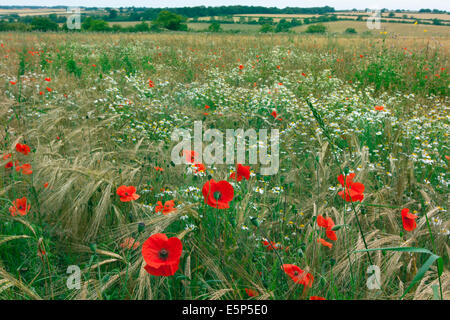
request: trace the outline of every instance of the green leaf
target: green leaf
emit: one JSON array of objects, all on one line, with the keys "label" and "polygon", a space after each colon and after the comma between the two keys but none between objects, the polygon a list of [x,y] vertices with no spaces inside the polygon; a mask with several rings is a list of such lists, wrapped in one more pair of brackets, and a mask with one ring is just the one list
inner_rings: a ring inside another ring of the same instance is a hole
[{"label": "green leaf", "polygon": [[443,272],[443,259],[444,258],[440,257],[437,259],[438,275],[441,276]]},{"label": "green leaf", "polygon": [[404,299],[403,298],[416,283],[422,279],[425,274],[436,260],[440,258],[439,256],[432,254],[431,254],[427,261],[426,261],[418,271],[411,283],[400,298],[400,299]]},{"label": "green leaf", "polygon": [[343,227],[348,227],[348,224],[342,224],[340,225],[335,225],[334,228],[333,226],[331,230],[334,231],[336,231],[342,228]]},{"label": "green leaf", "polygon": [[443,260],[441,256],[436,255],[427,249],[423,248],[409,247],[390,247],[386,248],[379,248],[359,250],[353,251],[355,252],[382,251],[388,251],[407,252],[422,253],[431,254],[427,260],[418,271],[410,284],[403,294],[400,299],[402,299],[416,283],[422,279],[425,274],[430,268],[433,263],[437,260],[438,275],[440,276],[443,271]]}]

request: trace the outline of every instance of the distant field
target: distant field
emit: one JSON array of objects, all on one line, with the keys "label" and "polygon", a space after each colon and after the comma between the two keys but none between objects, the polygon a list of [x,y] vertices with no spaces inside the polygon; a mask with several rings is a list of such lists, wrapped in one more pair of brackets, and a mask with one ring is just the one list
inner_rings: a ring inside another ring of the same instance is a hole
[{"label": "distant field", "polygon": [[120,25],[122,27],[126,27],[133,26],[140,23],[144,22],[149,23],[151,23],[151,21],[123,21],[119,22],[109,22],[110,25]]},{"label": "distant field", "polygon": [[[437,19],[450,21],[450,15],[446,14],[441,14],[423,13],[419,13],[403,12],[399,13],[395,12],[395,17],[400,18],[406,15],[409,17],[416,19]],[[367,15],[367,13],[365,12],[340,12],[338,11],[334,13],[340,15]],[[382,18],[387,18],[390,12],[386,12],[381,14]]]},{"label": "distant field", "polygon": [[[395,13],[395,17],[388,17],[389,13],[384,13],[381,15],[383,20],[399,22],[407,22],[412,23],[419,20],[430,22],[433,19],[437,19],[441,20],[443,24],[450,24],[450,15],[446,14],[404,13]],[[282,19],[290,20],[294,18],[299,19],[318,17],[322,15],[316,14],[237,14],[232,16],[232,20],[235,22],[239,22],[243,17],[245,21],[254,20],[258,20],[259,17],[272,18],[275,23],[279,22]],[[363,15],[365,20],[370,13],[362,12],[335,12],[334,14],[340,19],[349,19],[356,20],[359,16]],[[215,16],[213,17],[199,17],[198,21],[209,21],[213,18],[216,20],[223,20],[228,18],[221,16]],[[402,18],[405,14],[408,18]]]},{"label": "distant field", "polygon": [[[256,32],[260,29],[261,25],[243,24],[221,24],[221,28],[225,31],[234,30],[248,31],[252,32]],[[196,30],[203,30],[208,28],[210,24],[206,23],[188,23],[188,27],[191,29]]]},{"label": "distant field", "polygon": [[[408,12],[404,13],[395,13],[395,18],[402,18],[405,14],[411,19],[420,19],[424,20],[437,19],[448,21],[450,21],[450,15],[446,14],[441,14],[419,13],[411,13]],[[278,18],[304,18],[317,17],[321,15],[317,14],[238,14],[233,17],[252,17],[256,18],[261,17],[271,17],[275,19]],[[333,13],[339,17],[350,18],[356,19],[360,15],[366,16],[371,13],[363,12],[341,12],[337,11]],[[381,13],[382,19],[388,19],[389,12]],[[210,17],[202,17],[203,20],[208,20]]]},{"label": "distant field", "polygon": [[[348,28],[354,28],[359,33],[370,31],[374,34],[381,32],[395,33],[395,34],[403,36],[422,36],[426,33],[428,36],[443,37],[450,37],[450,27],[446,26],[441,26],[417,24],[383,23],[381,23],[381,30],[369,30],[365,21],[337,21],[335,22],[330,22],[324,23],[330,32],[344,32]],[[293,28],[294,31],[299,32],[305,31],[309,25],[303,25]]]},{"label": "distant field", "polygon": [[[366,31],[371,31],[372,35],[377,35],[381,32],[386,32],[401,36],[419,36],[442,37],[440,38],[450,37],[450,26],[445,26],[427,25],[419,24],[381,23],[381,30],[369,30],[365,21],[336,21],[333,22],[322,23],[327,26],[329,32],[343,33],[348,28],[354,28],[360,34]],[[221,24],[221,28],[225,31],[238,30],[245,32],[256,33],[262,27],[258,24]],[[200,23],[188,22],[188,28],[196,31],[208,29],[210,23]],[[109,22],[110,26],[117,24],[123,27],[133,26],[143,21],[126,21],[124,22]],[[308,25],[304,25],[292,28],[292,31],[297,32],[303,32],[307,29]],[[151,23],[151,21],[145,21],[143,22]]]},{"label": "distant field", "polygon": [[[18,14],[20,16],[37,16],[54,14],[61,15],[67,15],[67,10],[65,9],[0,9],[0,15]],[[79,11],[82,13],[86,12],[93,13],[95,12],[93,11],[86,11],[82,9]]]},{"label": "distant field", "polygon": [[[256,32],[260,29],[260,25],[242,24],[221,24],[221,28],[225,31],[232,30],[236,30]],[[188,28],[196,31],[203,30],[207,29],[210,25],[209,23],[188,23]],[[133,26],[142,22],[142,21],[127,21],[125,22],[111,22],[110,24],[111,26],[115,25],[119,25],[122,27],[128,27]],[[150,24],[152,22],[150,21],[143,21],[145,22]]]}]

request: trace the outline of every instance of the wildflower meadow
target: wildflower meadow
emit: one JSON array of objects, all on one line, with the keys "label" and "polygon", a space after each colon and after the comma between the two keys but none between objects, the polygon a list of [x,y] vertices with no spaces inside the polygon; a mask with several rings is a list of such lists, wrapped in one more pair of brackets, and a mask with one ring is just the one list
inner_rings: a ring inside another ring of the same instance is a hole
[{"label": "wildflower meadow", "polygon": [[242,34],[171,32],[153,33],[37,32],[0,32],[0,299],[89,300],[439,300],[450,299],[448,187],[449,181],[449,39],[428,36],[398,37],[383,33],[370,36],[313,34]]}]

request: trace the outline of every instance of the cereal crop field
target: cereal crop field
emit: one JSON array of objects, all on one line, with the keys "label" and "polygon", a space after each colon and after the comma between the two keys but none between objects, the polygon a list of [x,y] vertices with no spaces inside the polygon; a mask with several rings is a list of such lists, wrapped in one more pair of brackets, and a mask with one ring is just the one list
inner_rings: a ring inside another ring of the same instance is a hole
[{"label": "cereal crop field", "polygon": [[339,300],[450,299],[448,186],[449,182],[449,47],[448,26],[437,37],[422,31],[410,36],[396,37],[389,33],[369,36],[286,34],[224,34],[176,32],[150,33],[80,33],[0,32],[0,299],[110,300],[214,299]]}]

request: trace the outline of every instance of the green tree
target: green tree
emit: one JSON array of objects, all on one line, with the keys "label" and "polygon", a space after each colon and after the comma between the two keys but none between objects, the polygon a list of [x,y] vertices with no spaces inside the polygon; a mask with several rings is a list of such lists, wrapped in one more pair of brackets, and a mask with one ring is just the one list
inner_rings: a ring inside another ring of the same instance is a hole
[{"label": "green tree", "polygon": [[99,32],[108,31],[110,30],[110,28],[107,22],[103,20],[96,20],[91,17],[88,17],[82,24],[82,26],[81,26],[83,30]]},{"label": "green tree", "polygon": [[264,33],[273,32],[273,28],[271,24],[270,24],[267,23],[262,25],[259,31],[260,33]]},{"label": "green tree", "polygon": [[184,22],[186,21],[186,18],[182,16],[166,10],[162,10],[158,15],[156,19],[157,20],[154,20],[152,24],[156,25],[158,27],[170,30],[185,31],[187,30],[187,26]]},{"label": "green tree", "polygon": [[292,27],[298,26],[302,25],[302,21],[296,18],[292,18],[290,23]]},{"label": "green tree", "polygon": [[136,24],[134,27],[134,31],[139,32],[148,32],[150,29],[149,25],[147,23],[143,22],[142,23]]},{"label": "green tree", "polygon": [[211,32],[218,32],[222,31],[221,25],[217,22],[214,22],[208,27],[208,31]]},{"label": "green tree", "polygon": [[347,28],[345,31],[345,33],[351,34],[355,34],[358,32],[354,29],[356,28]]},{"label": "green tree", "polygon": [[44,17],[34,17],[31,22],[32,31],[33,30],[42,31],[46,32],[47,31],[57,31],[58,29],[58,24],[54,22],[48,18]]},{"label": "green tree", "polygon": [[115,20],[113,19],[117,18],[118,14],[118,11],[114,9],[110,9],[109,11],[109,15],[108,19],[111,20]]},{"label": "green tree", "polygon": [[313,24],[315,25],[311,25],[306,29],[306,33],[325,33],[326,31],[326,26],[321,24]]},{"label": "green tree", "polygon": [[291,24],[290,23],[285,20],[287,19],[281,19],[278,23],[275,29],[275,32],[288,32],[291,26]]}]

